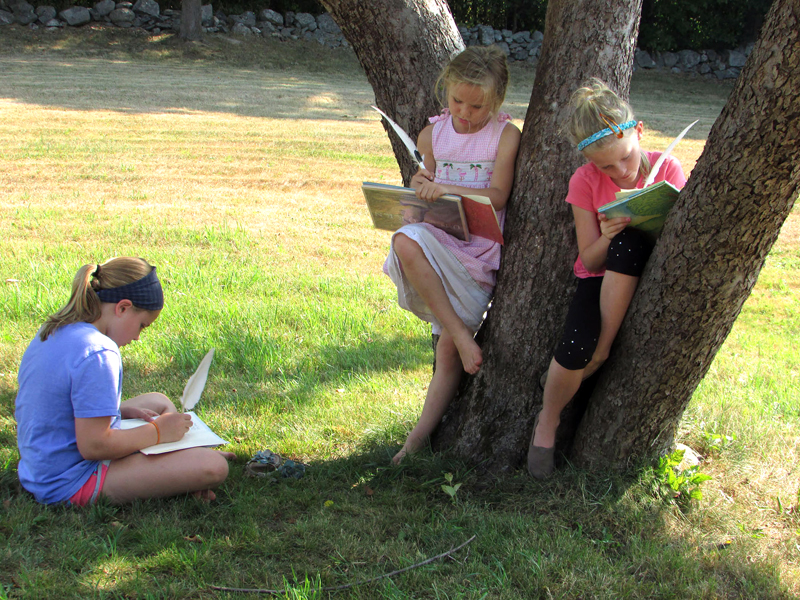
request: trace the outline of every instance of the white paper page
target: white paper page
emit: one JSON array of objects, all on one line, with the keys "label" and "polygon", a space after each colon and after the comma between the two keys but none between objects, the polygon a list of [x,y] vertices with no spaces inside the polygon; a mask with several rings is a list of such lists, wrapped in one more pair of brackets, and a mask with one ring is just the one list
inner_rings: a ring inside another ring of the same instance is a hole
[{"label": "white paper page", "polygon": [[[193,412],[190,411],[185,413],[191,416],[192,420],[192,426],[180,441],[172,442],[165,442],[142,449],[140,452],[147,455],[151,455],[160,454],[193,447],[215,446],[229,443],[215,433]],[[130,429],[147,424],[148,422],[141,419],[123,419],[121,422],[121,429]]]}]

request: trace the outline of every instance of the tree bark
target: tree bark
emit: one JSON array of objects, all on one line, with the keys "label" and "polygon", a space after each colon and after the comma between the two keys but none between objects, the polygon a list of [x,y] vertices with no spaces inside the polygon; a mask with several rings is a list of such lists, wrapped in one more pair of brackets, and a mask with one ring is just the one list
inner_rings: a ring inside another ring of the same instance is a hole
[{"label": "tree bark", "polygon": [[181,39],[188,41],[199,41],[202,37],[202,0],[182,0],[181,5],[181,14],[180,35]]},{"label": "tree bark", "polygon": [[[509,470],[517,467],[526,453],[535,413],[542,400],[537,381],[548,365],[575,285],[571,269],[578,252],[571,211],[565,201],[570,175],[585,161],[561,132],[568,117],[570,94],[585,80],[595,75],[627,98],[642,0],[549,0],[540,61],[526,118],[518,157],[514,191],[509,203],[505,234],[506,244],[492,307],[477,339],[484,353],[484,363],[477,376],[466,378],[433,439],[435,449],[450,448],[458,457],[494,470]],[[566,417],[562,422],[574,429],[576,424]]]},{"label": "tree bark", "polygon": [[[451,57],[464,48],[462,39],[445,0],[391,0],[368,2],[361,0],[320,0],[322,4],[337,23],[356,54],[374,91],[377,105],[402,127],[415,141],[418,134],[428,123],[427,118],[439,113],[441,109],[433,94],[434,84],[441,70]],[[406,148],[392,131],[389,136],[406,186],[417,169]],[[389,125],[382,120],[384,127],[389,131]]]},{"label": "tree bark", "polygon": [[573,458],[577,464],[590,468],[609,466],[623,467],[638,456],[661,454],[672,448],[674,433],[693,393],[731,329],[797,197],[800,182],[800,4],[796,0],[777,0],[768,15],[760,37],[725,107],[711,131],[703,153],[671,214],[647,267],[613,353],[602,374],[575,439]]}]

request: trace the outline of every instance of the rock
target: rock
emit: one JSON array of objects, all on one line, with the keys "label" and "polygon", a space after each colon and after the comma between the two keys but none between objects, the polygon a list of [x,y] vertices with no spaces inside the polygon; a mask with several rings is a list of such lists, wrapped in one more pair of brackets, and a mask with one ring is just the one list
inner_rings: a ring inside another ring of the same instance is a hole
[{"label": "rock", "polygon": [[656,63],[655,62],[647,51],[640,50],[635,52],[635,61],[638,66],[645,69],[652,69],[656,67]]},{"label": "rock", "polygon": [[676,444],[676,451],[684,451],[683,459],[675,469],[679,471],[683,471],[691,467],[698,466],[703,461],[703,457],[687,445],[680,443]]},{"label": "rock", "polygon": [[213,8],[211,4],[206,4],[201,6],[201,23],[206,24],[212,24],[214,20]]},{"label": "rock", "polygon": [[72,26],[79,26],[91,22],[91,16],[88,9],[84,7],[72,7],[59,12],[59,17],[69,25]]},{"label": "rock", "polygon": [[160,7],[158,3],[154,0],[137,0],[135,4],[133,5],[132,10],[138,13],[149,15],[153,17],[159,16],[160,12]]},{"label": "rock", "polygon": [[526,60],[529,56],[529,51],[526,49],[519,49],[511,52],[511,57],[516,61],[521,61]]},{"label": "rock", "polygon": [[275,25],[267,21],[263,21],[259,23],[263,36],[268,37],[274,34],[278,31]]},{"label": "rock", "polygon": [[117,8],[108,15],[112,23],[121,27],[130,27],[135,18],[135,14],[130,8]]},{"label": "rock", "polygon": [[242,24],[248,27],[252,27],[256,26],[256,16],[252,11],[248,11],[239,15],[235,15],[231,16],[232,21],[237,24],[241,23]]},{"label": "rock", "polygon": [[678,55],[674,53],[670,52],[665,52],[661,54],[661,56],[664,62],[664,66],[671,69],[671,68],[675,67],[678,61]]},{"label": "rock", "polygon": [[297,27],[301,29],[301,31],[312,31],[316,30],[317,26],[316,20],[314,16],[308,13],[299,13],[295,15],[294,23]]},{"label": "rock", "polygon": [[541,43],[543,40],[543,33],[539,31],[535,31],[532,35],[532,41]]},{"label": "rock", "polygon": [[746,55],[742,52],[732,50],[727,52],[727,63],[729,67],[741,68],[745,65],[746,59]]},{"label": "rock", "polygon": [[244,36],[248,36],[252,35],[252,31],[248,26],[241,22],[237,22],[231,30],[232,35]]},{"label": "rock", "polygon": [[58,19],[54,18],[42,24],[49,29],[59,28],[63,28],[66,24]]},{"label": "rock", "polygon": [[317,26],[324,33],[337,35],[341,33],[341,30],[332,17],[328,13],[324,13],[316,18]]},{"label": "rock", "polygon": [[0,9],[0,26],[4,25],[8,25],[14,23],[15,21],[14,15],[10,12]]},{"label": "rock", "polygon": [[260,20],[265,21],[270,23],[276,27],[282,27],[284,24],[284,20],[283,16],[279,13],[270,9],[263,9],[259,14]]},{"label": "rock", "polygon": [[100,16],[106,16],[110,14],[116,7],[115,0],[102,0],[96,3],[93,8],[96,14]]},{"label": "rock", "polygon": [[519,44],[528,44],[531,40],[530,31],[521,31],[513,34],[512,39],[513,42]]},{"label": "rock", "polygon": [[738,70],[729,68],[724,70],[716,71],[714,73],[718,79],[724,80],[727,79],[733,79],[737,78],[739,73]]},{"label": "rock", "polygon": [[701,63],[698,67],[697,72],[703,75],[711,73],[712,69],[710,65],[707,63]]},{"label": "rock", "polygon": [[678,52],[678,61],[680,65],[684,70],[688,70],[692,69],[697,66],[700,62],[700,54],[692,50],[682,50]]},{"label": "rock", "polygon": [[495,42],[494,31],[492,27],[482,25],[478,27],[478,43],[485,46],[493,44]]},{"label": "rock", "polygon": [[55,8],[51,6],[43,6],[36,7],[36,13],[40,22],[45,24],[49,21],[53,20],[57,16],[57,12]]},{"label": "rock", "polygon": [[502,50],[508,58],[510,54],[510,49],[507,43],[503,41],[499,41],[501,42],[496,43],[496,46]]}]

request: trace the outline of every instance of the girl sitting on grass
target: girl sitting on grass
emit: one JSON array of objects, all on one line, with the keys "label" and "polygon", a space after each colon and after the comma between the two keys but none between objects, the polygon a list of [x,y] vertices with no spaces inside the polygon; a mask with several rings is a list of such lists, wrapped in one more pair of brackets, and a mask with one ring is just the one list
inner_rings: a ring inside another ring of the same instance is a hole
[{"label": "girl sitting on grass", "polygon": [[[399,305],[432,324],[434,334],[441,334],[436,348],[435,369],[419,420],[392,462],[399,463],[405,455],[421,449],[440,421],[459,384],[463,372],[477,373],[483,361],[482,352],[474,338],[491,298],[501,254],[501,244],[476,236],[465,242],[428,223],[418,223],[401,227],[393,236],[391,250],[383,269],[397,286]],[[509,78],[505,54],[498,47],[471,47],[454,57],[440,76],[436,86],[445,109],[441,115],[430,118],[431,124],[420,132],[417,145],[424,158],[424,167],[410,180],[418,198],[431,203],[445,194],[480,194],[489,198],[502,225],[513,181],[515,163],[520,139],[520,130],[509,122],[509,115],[499,111],[504,99]]]},{"label": "girl sitting on grass", "polygon": [[[191,427],[191,416],[179,413],[169,399],[161,393],[146,393],[121,402],[122,366],[119,348],[138,339],[141,331],[155,322],[163,306],[163,292],[154,268],[141,258],[119,257],[100,265],[83,265],[73,280],[71,298],[61,310],[49,317],[23,355],[18,375],[19,389],[16,401],[17,436],[20,459],[18,474],[21,483],[40,503],[67,503],[81,506],[94,503],[101,494],[115,503],[188,493],[206,501],[215,499],[214,489],[226,479],[233,454],[205,448],[194,448],[152,456],[142,455],[139,450],[158,443],[180,440]],[[148,420],[148,424],[129,430],[119,429],[122,417]]]}]

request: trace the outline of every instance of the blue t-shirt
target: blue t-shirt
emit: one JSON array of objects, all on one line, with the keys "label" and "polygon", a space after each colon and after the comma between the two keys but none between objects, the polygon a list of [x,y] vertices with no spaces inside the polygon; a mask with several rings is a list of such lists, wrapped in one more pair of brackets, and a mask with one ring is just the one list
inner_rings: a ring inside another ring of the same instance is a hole
[{"label": "blue t-shirt", "polygon": [[47,504],[66,501],[82,487],[97,468],[98,462],[85,460],[78,450],[75,429],[75,418],[113,417],[113,427],[119,427],[119,411],[122,383],[122,366],[119,348],[115,342],[87,322],[62,326],[42,342],[37,334],[24,353],[18,374],[19,388],[16,403],[17,438],[20,457],[18,476],[23,487],[34,495],[37,501]]}]

